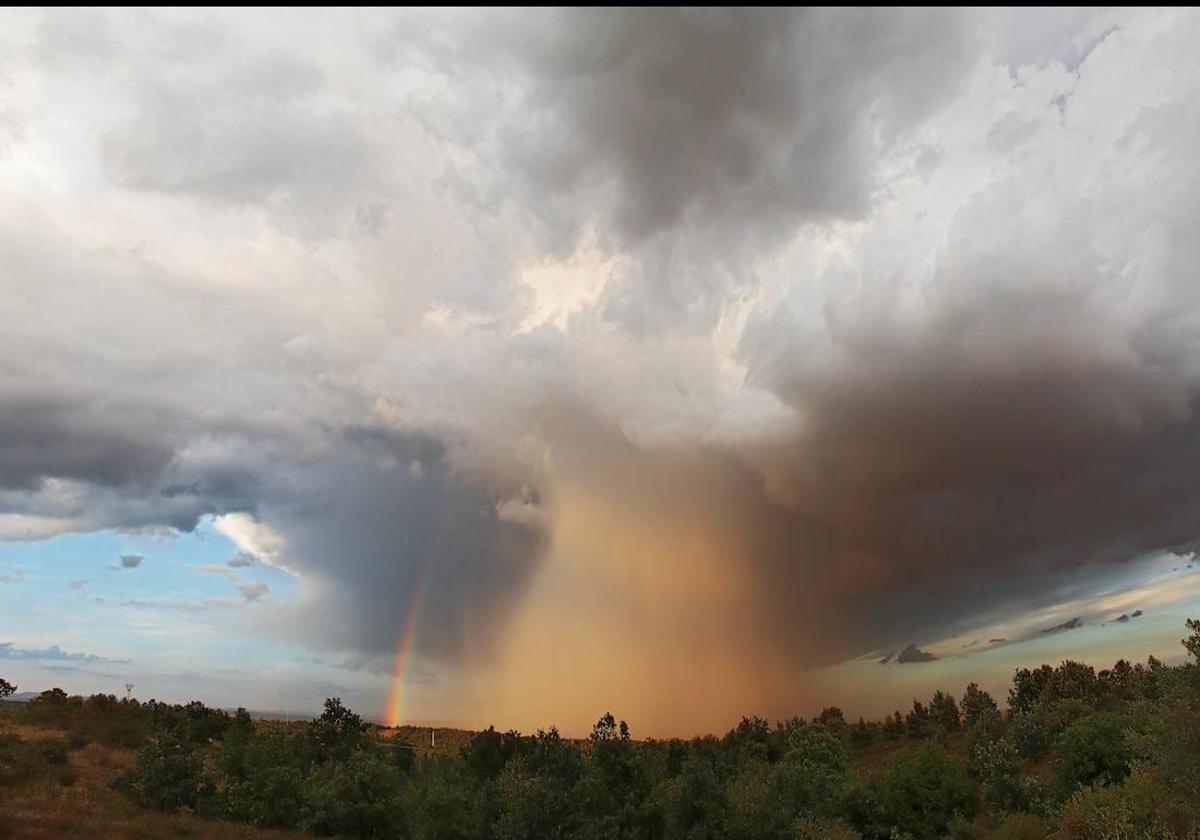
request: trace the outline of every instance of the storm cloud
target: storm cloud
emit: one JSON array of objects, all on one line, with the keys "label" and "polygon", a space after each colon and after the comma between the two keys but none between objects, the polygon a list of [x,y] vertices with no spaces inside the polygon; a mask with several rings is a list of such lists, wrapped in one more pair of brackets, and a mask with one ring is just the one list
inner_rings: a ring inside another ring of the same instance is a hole
[{"label": "storm cloud", "polygon": [[[415,614],[414,654],[513,723],[543,723],[595,703],[665,727],[686,685],[720,683],[679,725],[703,727],[754,707],[786,713],[805,699],[810,669],[851,657],[921,646],[988,617],[1056,602],[1073,571],[1196,544],[1200,493],[1199,169],[1200,83],[1190,69],[1200,18],[1192,12],[796,11],[595,11],[10,13],[0,68],[10,83],[0,119],[22,127],[0,144],[0,265],[0,538],[30,540],[110,528],[192,530],[208,516],[227,524],[239,549],[228,575],[256,560],[294,575],[297,596],[242,589],[263,631],[384,671]],[[565,676],[530,702],[527,688],[550,672]]]}]

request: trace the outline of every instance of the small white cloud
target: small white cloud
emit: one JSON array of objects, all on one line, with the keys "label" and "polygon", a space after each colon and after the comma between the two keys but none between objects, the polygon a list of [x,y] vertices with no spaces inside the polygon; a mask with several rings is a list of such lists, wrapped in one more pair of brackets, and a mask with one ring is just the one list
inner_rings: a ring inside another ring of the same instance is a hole
[{"label": "small white cloud", "polygon": [[196,570],[204,573],[221,575],[232,581],[236,580],[235,574],[226,564],[204,564],[196,567]]},{"label": "small white cloud", "polygon": [[537,497],[529,487],[522,487],[520,493],[496,504],[495,509],[499,519],[535,528],[542,528],[547,523],[547,513],[538,503]]},{"label": "small white cloud", "polygon": [[244,513],[229,513],[217,517],[212,521],[216,530],[231,540],[240,551],[266,564],[298,576],[282,563],[282,554],[286,546],[286,542],[282,535],[269,526]]},{"label": "small white cloud", "polygon": [[82,589],[87,585],[89,581],[84,579],[70,581],[68,585],[70,589],[78,590]]},{"label": "small white cloud", "polygon": [[0,575],[0,584],[18,584],[24,581],[23,569],[17,568],[10,574]]}]

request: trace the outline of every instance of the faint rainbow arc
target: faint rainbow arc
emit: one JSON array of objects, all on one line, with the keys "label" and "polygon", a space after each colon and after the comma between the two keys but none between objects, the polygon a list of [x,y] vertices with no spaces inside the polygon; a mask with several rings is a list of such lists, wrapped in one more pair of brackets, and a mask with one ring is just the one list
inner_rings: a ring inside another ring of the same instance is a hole
[{"label": "faint rainbow arc", "polygon": [[391,727],[398,726],[404,719],[404,706],[407,695],[406,689],[409,681],[409,670],[412,658],[411,654],[416,644],[416,635],[427,587],[427,568],[423,566],[414,589],[405,621],[397,640],[395,659],[393,663],[391,680],[383,717],[387,726]]}]

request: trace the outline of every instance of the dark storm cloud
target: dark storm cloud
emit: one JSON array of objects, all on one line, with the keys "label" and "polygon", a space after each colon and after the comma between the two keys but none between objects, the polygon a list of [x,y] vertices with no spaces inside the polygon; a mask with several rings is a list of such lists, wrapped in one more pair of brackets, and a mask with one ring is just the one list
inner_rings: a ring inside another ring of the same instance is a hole
[{"label": "dark storm cloud", "polygon": [[934,661],[937,657],[927,652],[920,649],[914,644],[910,643],[896,656],[896,661],[901,664]]},{"label": "dark storm cloud", "polygon": [[33,489],[46,478],[66,478],[109,487],[129,487],[141,484],[161,471],[173,456],[173,449],[167,441],[131,428],[119,410],[107,411],[60,399],[17,399],[6,400],[0,408],[0,487],[15,489]]},{"label": "dark storm cloud", "polygon": [[[1145,421],[1111,403],[1123,377],[1092,379],[1085,390],[1033,363],[1025,372],[1008,371],[999,382],[980,376],[956,384],[936,375],[889,389],[880,384],[849,399],[864,403],[830,417],[828,426],[813,419],[811,434],[749,458],[758,463],[773,496],[775,537],[798,554],[818,555],[833,597],[853,617],[845,638],[867,646],[886,644],[889,637],[953,623],[981,610],[1006,604],[1048,603],[1057,595],[1055,573],[1086,563],[1126,560],[1153,549],[1188,546],[1196,540],[1200,471],[1200,424],[1190,416]],[[808,563],[772,563],[763,554],[762,573],[779,587],[776,611],[786,615],[789,592],[813,586]],[[794,587],[779,586],[780,576]]]},{"label": "dark storm cloud", "polygon": [[[454,142],[503,178],[468,183],[460,167],[449,168],[444,181],[491,212],[511,201],[538,220],[549,247],[568,252],[584,235],[638,256],[637,264],[604,294],[608,317],[638,329],[664,329],[689,321],[710,326],[722,297],[746,284],[745,264],[794,235],[801,225],[864,218],[880,185],[879,152],[959,89],[978,46],[971,18],[958,10],[705,9],[578,9],[523,13],[486,12],[470,21],[453,17],[446,32],[424,18],[402,18],[392,37],[371,40],[390,59],[443,74],[452,103],[425,115],[440,139]],[[477,113],[497,111],[495,134],[480,131]]]},{"label": "dark storm cloud", "polygon": [[[375,19],[239,18],[162,22],[160,16],[61,18],[35,29],[20,107],[33,116],[49,100],[68,122],[22,123],[41,167],[62,167],[69,200],[44,187],[43,169],[19,170],[1,201],[0,534],[29,540],[62,532],[161,525],[188,531],[206,514],[245,513],[284,537],[279,564],[300,574],[303,604],[277,625],[313,644],[378,659],[391,651],[419,601],[418,653],[452,663],[484,658],[522,607],[532,581],[556,561],[608,583],[601,568],[570,565],[589,552],[626,573],[609,591],[583,576],[578,603],[611,607],[596,626],[646,621],[645,646],[622,657],[668,656],[688,632],[752,641],[729,657],[787,681],[802,667],[927,639],[986,613],[1053,602],[1064,570],[1200,539],[1200,283],[1200,186],[1194,161],[1200,121],[1192,66],[1197,19],[1145,12],[1086,33],[1072,16],[1027,42],[1001,31],[1001,61],[1033,63],[1021,72],[979,51],[980,13],[951,11],[589,10],[406,18],[385,36]],[[607,261],[596,299],[571,304],[563,324],[524,329],[534,298],[517,269],[552,261],[591,236]],[[550,538],[600,522],[565,558],[549,557]],[[361,67],[363,39],[388,60]],[[271,596],[246,612],[288,609]],[[725,624],[705,620],[714,601]]]},{"label": "dark storm cloud", "polygon": [[1040,631],[1044,634],[1061,632],[1069,630],[1077,629],[1083,626],[1082,618],[1076,617]]},{"label": "dark storm cloud", "polygon": [[517,602],[537,566],[542,534],[530,525],[500,519],[496,503],[516,491],[501,484],[491,486],[455,473],[448,462],[443,444],[426,436],[403,435],[376,428],[352,428],[344,434],[338,457],[312,466],[290,484],[300,492],[262,506],[263,516],[286,535],[288,567],[311,581],[317,591],[292,624],[291,631],[320,646],[385,654],[394,651],[412,610],[420,610],[420,631],[414,642],[420,653],[443,661],[483,656],[495,642],[497,625]]},{"label": "dark storm cloud", "polygon": [[[435,35],[428,36],[428,52],[456,73],[471,72],[471,65],[498,66],[526,85],[517,116],[501,135],[505,160],[525,177],[529,205],[546,210],[550,227],[597,221],[632,244],[692,224],[726,240],[752,231],[778,235],[807,220],[861,216],[876,178],[872,158],[876,129],[889,138],[907,127],[957,86],[956,71],[970,60],[968,22],[961,13],[943,10],[754,10],[708,9],[568,10],[533,14],[485,13],[475,28],[464,21],[454,48]],[[594,188],[607,199],[602,220],[590,219],[595,204],[571,200]],[[415,35],[425,21],[416,21],[406,34]]]}]

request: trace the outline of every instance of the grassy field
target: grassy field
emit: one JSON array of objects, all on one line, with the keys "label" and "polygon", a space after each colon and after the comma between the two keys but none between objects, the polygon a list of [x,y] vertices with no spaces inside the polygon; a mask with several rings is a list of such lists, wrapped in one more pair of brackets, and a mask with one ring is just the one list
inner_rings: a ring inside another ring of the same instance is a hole
[{"label": "grassy field", "polygon": [[0,703],[0,818],[0,837],[15,840],[138,840],[154,838],[195,838],[199,840],[233,840],[239,838],[278,840],[307,836],[299,833],[257,829],[242,824],[201,819],[185,813],[173,814],[146,810],[134,804],[111,788],[112,780],[134,764],[134,751],[93,743],[72,751],[66,731],[16,723],[12,704]]}]

